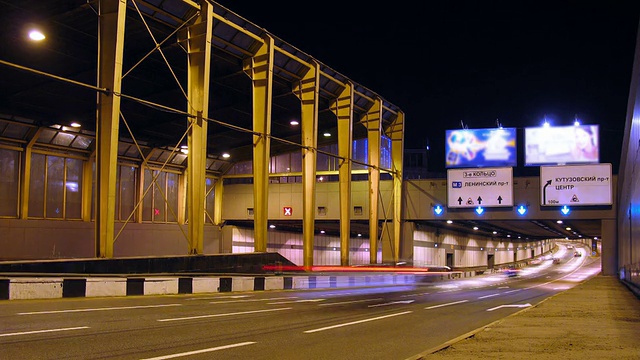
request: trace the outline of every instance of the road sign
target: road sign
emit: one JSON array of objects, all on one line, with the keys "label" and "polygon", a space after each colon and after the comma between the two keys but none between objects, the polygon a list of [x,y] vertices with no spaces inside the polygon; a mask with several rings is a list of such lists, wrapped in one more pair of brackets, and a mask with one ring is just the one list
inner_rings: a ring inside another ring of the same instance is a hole
[{"label": "road sign", "polygon": [[292,216],[292,207],[283,207],[283,215],[286,216]]},{"label": "road sign", "polygon": [[541,206],[563,206],[565,205],[573,207],[578,206],[612,205],[612,171],[611,164],[607,163],[603,164],[562,166],[540,166]]},{"label": "road sign", "polygon": [[511,167],[502,167],[498,168],[478,168],[456,169],[448,169],[447,173],[448,193],[447,191],[448,203],[448,207],[453,208],[501,207],[513,206],[513,172]]}]

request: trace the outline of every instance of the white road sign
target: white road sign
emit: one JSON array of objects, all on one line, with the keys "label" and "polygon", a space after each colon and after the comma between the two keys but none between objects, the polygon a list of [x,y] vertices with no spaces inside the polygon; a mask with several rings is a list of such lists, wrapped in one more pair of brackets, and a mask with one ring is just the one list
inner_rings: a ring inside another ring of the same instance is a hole
[{"label": "white road sign", "polygon": [[565,206],[612,205],[612,171],[611,164],[605,163],[606,164],[559,166],[541,166],[540,170],[541,202],[541,206]]},{"label": "white road sign", "polygon": [[447,191],[448,207],[453,208],[474,208],[479,206],[486,207],[500,207],[513,206],[513,172],[511,167],[503,167],[499,168],[478,168],[456,169],[448,169],[447,173],[448,193]]}]

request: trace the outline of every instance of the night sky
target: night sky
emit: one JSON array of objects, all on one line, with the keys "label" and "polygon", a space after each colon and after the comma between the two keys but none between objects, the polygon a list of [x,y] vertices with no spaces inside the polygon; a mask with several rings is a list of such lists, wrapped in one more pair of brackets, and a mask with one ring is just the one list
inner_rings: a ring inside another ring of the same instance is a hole
[{"label": "night sky", "polygon": [[475,1],[399,2],[335,1],[304,2],[287,0],[255,2],[217,1],[222,5],[381,96],[405,111],[405,149],[429,147],[429,171],[445,172],[444,146],[446,129],[458,129],[463,125],[471,129],[502,126],[518,128],[519,138],[525,127],[540,126],[545,118],[553,125],[571,125],[576,117],[584,124],[600,125],[601,163],[611,162],[617,174],[640,14],[640,1]]}]

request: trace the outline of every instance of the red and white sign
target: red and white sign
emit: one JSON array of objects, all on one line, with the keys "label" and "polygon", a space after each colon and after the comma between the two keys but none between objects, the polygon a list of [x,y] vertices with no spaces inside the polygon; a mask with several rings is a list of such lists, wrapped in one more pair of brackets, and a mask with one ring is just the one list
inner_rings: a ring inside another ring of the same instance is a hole
[{"label": "red and white sign", "polygon": [[292,216],[292,207],[283,207],[283,210],[284,216]]}]

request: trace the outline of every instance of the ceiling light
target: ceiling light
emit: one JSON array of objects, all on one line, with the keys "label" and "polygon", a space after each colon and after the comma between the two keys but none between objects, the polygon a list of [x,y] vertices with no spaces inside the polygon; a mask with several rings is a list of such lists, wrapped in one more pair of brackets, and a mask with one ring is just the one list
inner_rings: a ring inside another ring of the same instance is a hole
[{"label": "ceiling light", "polygon": [[558,225],[559,224],[562,224],[563,222],[563,220],[557,220]]},{"label": "ceiling light", "polygon": [[474,225],[473,230],[478,230],[478,228],[479,227],[475,226]]},{"label": "ceiling light", "polygon": [[447,220],[447,224],[451,224],[454,222],[451,220]]},{"label": "ceiling light", "polygon": [[230,154],[228,153],[224,153],[223,152],[222,157],[226,159],[226,158],[230,158]]},{"label": "ceiling light", "polygon": [[299,125],[299,122],[296,120],[291,120],[290,123],[290,125],[295,126]]},{"label": "ceiling light", "polygon": [[34,41],[41,41],[45,39],[45,35],[41,32],[38,30],[34,29],[29,32],[29,38]]},{"label": "ceiling light", "polygon": [[325,136],[323,137],[331,137],[331,133],[327,132],[326,131],[323,135]]},{"label": "ceiling light", "polygon": [[76,128],[82,127],[81,126],[81,124],[77,122],[74,122],[70,123],[70,126]]},{"label": "ceiling light", "polygon": [[569,227],[564,228],[568,231],[573,230],[571,229],[573,228]]}]

